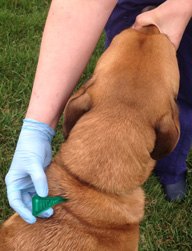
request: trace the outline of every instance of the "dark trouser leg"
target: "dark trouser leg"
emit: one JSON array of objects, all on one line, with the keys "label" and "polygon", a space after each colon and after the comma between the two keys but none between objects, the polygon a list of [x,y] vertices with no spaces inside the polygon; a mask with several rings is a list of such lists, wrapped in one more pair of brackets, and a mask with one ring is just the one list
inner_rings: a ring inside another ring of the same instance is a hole
[{"label": "dark trouser leg", "polygon": [[159,176],[160,180],[163,184],[172,184],[176,183],[184,177],[187,169],[185,161],[189,153],[192,143],[192,20],[191,20],[184,34],[179,48],[177,54],[180,72],[180,88],[178,98],[178,103],[180,111],[180,122],[181,132],[180,139],[174,151],[170,155],[163,159],[158,162],[155,169],[158,176]]}]

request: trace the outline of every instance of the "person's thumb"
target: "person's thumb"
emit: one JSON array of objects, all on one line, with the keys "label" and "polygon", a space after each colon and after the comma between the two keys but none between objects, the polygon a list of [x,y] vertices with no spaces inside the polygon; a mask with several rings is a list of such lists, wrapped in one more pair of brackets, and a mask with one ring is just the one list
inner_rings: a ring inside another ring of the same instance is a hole
[{"label": "person's thumb", "polygon": [[151,11],[145,12],[137,16],[135,22],[132,27],[133,29],[138,30],[145,26],[151,25],[153,24],[157,26],[157,24],[155,22],[154,18],[152,14],[153,10]]}]

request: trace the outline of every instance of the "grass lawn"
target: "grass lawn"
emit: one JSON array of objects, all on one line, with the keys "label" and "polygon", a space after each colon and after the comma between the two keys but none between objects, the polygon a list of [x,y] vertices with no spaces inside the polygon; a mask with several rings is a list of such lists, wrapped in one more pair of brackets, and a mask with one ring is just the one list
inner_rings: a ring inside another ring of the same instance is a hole
[{"label": "grass lawn", "polygon": [[[6,189],[4,181],[5,175],[9,169],[19,133],[28,104],[32,87],[38,56],[40,43],[43,29],[50,2],[45,0],[33,0],[29,1],[25,0],[1,0],[0,3],[0,100],[1,103],[0,108],[0,224],[2,224],[13,212],[8,203],[6,195]],[[140,250],[184,251],[192,250],[192,152],[187,159],[188,169],[187,179],[189,184],[189,193],[184,202],[169,203],[164,198],[162,188],[155,175],[151,176],[144,186],[146,193],[146,214],[140,226]],[[98,59],[103,50],[104,44],[105,36],[103,33],[92,57],[79,83],[80,86],[86,79],[90,77]],[[62,128],[62,124],[60,120],[52,145],[54,155],[62,141],[63,143]]]}]

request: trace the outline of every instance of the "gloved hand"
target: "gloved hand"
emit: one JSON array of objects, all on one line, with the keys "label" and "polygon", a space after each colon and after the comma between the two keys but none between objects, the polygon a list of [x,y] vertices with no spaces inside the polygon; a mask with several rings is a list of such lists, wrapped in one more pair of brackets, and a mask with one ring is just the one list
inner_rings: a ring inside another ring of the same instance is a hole
[{"label": "gloved hand", "polygon": [[[22,129],[18,141],[9,172],[7,174],[5,180],[7,187],[7,193],[10,206],[27,222],[32,224],[36,222],[36,218],[32,214],[32,196],[36,194],[42,197],[46,197],[48,194],[48,186],[46,176],[44,171],[51,161],[52,157],[51,142],[53,137],[55,133],[53,129],[46,124],[34,120],[28,119],[24,119]],[[41,217],[50,217],[53,213],[53,209],[51,208],[46,211],[39,216]]]}]

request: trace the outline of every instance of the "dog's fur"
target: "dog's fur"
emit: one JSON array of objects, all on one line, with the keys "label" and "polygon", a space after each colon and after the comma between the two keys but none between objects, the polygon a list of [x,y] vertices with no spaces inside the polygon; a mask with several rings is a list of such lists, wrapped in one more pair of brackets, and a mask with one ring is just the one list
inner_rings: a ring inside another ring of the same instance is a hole
[{"label": "dog's fur", "polygon": [[142,219],[144,214],[144,203],[145,197],[141,186],[148,178],[155,164],[155,160],[162,158],[173,150],[179,138],[179,132],[178,109],[175,101],[177,96],[179,85],[179,74],[174,46],[170,42],[166,36],[159,33],[155,26],[151,26],[138,31],[127,29],[115,37],[110,46],[101,57],[98,62],[92,78],[68,101],[64,113],[64,135],[67,140],[61,147],[59,152],[53,160],[46,172],[49,186],[50,196],[62,196],[67,197],[68,201],[54,206],[54,215],[48,219],[37,219],[37,223],[30,225],[23,221],[18,214],[15,214],[4,223],[0,231],[0,250],[8,251],[15,250],[21,251],[34,250],[48,251],[59,250],[85,250],[89,251],[96,250],[119,250],[134,251],[138,249],[139,233],[139,223]]}]

